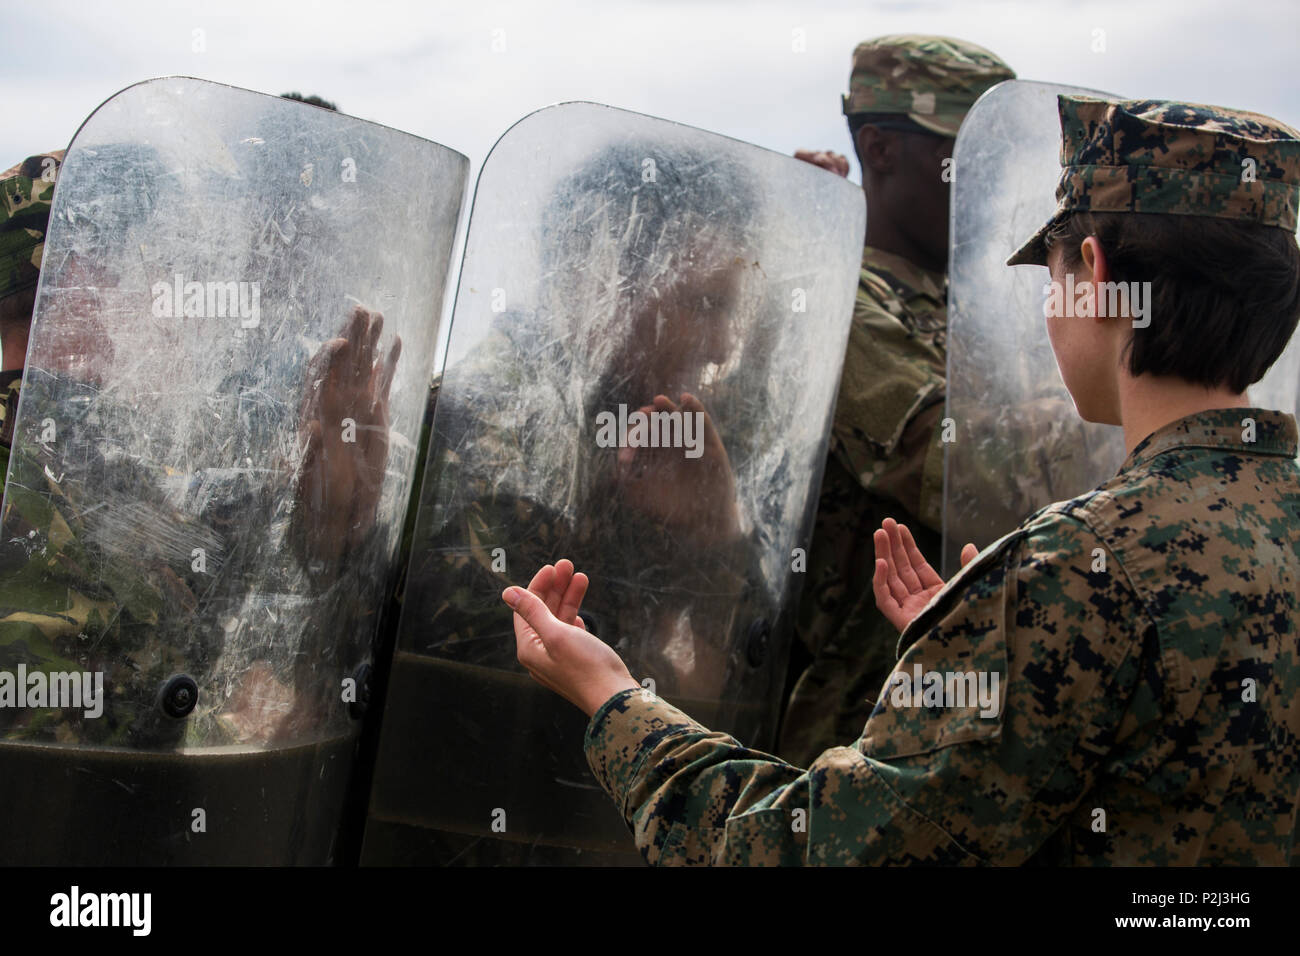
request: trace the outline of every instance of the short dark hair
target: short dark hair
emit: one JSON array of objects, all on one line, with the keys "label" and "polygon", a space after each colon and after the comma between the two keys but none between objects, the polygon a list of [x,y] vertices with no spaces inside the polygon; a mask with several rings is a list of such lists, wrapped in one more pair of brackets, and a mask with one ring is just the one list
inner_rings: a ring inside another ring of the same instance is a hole
[{"label": "short dark hair", "polygon": [[333,103],[326,100],[316,95],[304,96],[296,91],[281,94],[282,98],[289,99],[315,106],[332,111],[337,111],[337,106]]},{"label": "short dark hair", "polygon": [[1150,282],[1149,327],[1135,330],[1126,351],[1131,375],[1173,376],[1210,388],[1225,386],[1239,393],[1259,380],[1282,353],[1300,318],[1300,251],[1293,233],[1277,227],[1205,216],[1129,213],[1073,212],[1046,235],[1048,247],[1063,242],[1063,265],[1070,270],[1081,264],[1080,243],[1092,235],[1102,246],[1114,282]]}]

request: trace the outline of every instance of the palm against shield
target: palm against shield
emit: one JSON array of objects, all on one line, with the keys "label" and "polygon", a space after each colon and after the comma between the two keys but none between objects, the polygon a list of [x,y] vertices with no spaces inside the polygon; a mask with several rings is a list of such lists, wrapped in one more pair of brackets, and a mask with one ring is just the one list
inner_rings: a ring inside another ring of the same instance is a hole
[{"label": "palm against shield", "polygon": [[357,306],[340,336],[325,343],[309,363],[300,415],[300,442],[302,449],[294,533],[307,555],[331,562],[359,544],[373,525],[382,490],[389,438],[389,395],[401,352],[401,339],[395,335],[386,357],[377,350],[383,328],[383,315]]}]

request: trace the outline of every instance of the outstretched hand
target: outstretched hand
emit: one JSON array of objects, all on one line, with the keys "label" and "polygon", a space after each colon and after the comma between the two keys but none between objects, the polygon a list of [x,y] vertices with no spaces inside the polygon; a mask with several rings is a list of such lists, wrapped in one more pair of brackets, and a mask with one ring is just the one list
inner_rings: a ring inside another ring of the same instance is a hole
[{"label": "outstretched hand", "polygon": [[[945,583],[924,558],[906,526],[887,518],[873,536],[876,555],[875,570],[872,584],[877,606],[884,615],[901,633],[939,591],[943,589]],[[960,558],[963,568],[979,553],[976,546],[970,542],[963,547]]]},{"label": "outstretched hand", "polygon": [[562,559],[554,565],[546,565],[534,576],[527,590],[513,586],[503,592],[503,599],[513,610],[518,660],[536,681],[574,704],[590,717],[613,695],[625,689],[639,688],[619,655],[599,638],[587,632],[579,613],[588,585],[588,576],[574,571],[572,561]]}]

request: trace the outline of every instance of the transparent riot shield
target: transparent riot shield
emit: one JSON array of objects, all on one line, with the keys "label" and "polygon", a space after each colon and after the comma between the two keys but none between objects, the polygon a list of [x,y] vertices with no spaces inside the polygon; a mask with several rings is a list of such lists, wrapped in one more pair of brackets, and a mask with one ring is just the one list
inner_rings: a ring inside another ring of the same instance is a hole
[{"label": "transparent riot shield", "polygon": [[[945,577],[957,570],[961,546],[969,540],[982,547],[1010,531],[1037,508],[1085,492],[1113,476],[1124,459],[1123,434],[1118,427],[1085,423],[1079,418],[1058,370],[1044,327],[1046,268],[1007,267],[1004,260],[1052,215],[1060,169],[1060,127],[1056,97],[1062,93],[1108,96],[1098,91],[1013,80],[993,88],[976,103],[961,126],[954,150],[956,174],[951,208],[947,414],[950,440],[946,447],[943,562]],[[1295,340],[1250,393],[1254,404],[1293,412],[1300,400],[1300,340]]]},{"label": "transparent riot shield", "polygon": [[1248,388],[1247,393],[1253,406],[1283,411],[1300,416],[1300,335],[1293,335],[1286,348],[1258,383]]},{"label": "transparent riot shield", "polygon": [[446,280],[467,177],[466,158],[433,142],[305,104],[192,79],[167,77],[130,87],[103,104],[77,131],[56,187],[3,506],[0,597],[0,841],[5,863],[326,863],[335,860],[364,712],[373,642],[388,591],[420,449]]},{"label": "transparent riot shield", "polygon": [[1013,529],[1037,508],[1087,490],[1112,476],[1124,458],[1121,430],[1082,422],[1058,371],[1044,325],[1043,308],[1047,269],[1006,266],[1006,258],[1053,213],[1059,173],[1060,131],[1057,94],[1109,95],[1090,90],[1014,80],[997,85],[980,98],[962,123],[954,149],[955,175],[951,203],[943,570],[946,578],[956,570],[961,546],[970,540],[982,548]]},{"label": "transparent riot shield", "polygon": [[517,663],[511,616],[499,596],[509,583],[525,584],[542,565],[567,556],[593,580],[583,611],[588,626],[620,652],[639,681],[707,723],[760,747],[773,739],[789,632],[853,305],[864,227],[865,205],[859,188],[808,165],[722,136],[603,106],[575,102],[531,114],[506,133],[488,157],[478,183],[419,509],[362,855],[363,863],[603,863],[639,860],[619,813],[592,778],[583,755],[584,715],[534,682]]}]

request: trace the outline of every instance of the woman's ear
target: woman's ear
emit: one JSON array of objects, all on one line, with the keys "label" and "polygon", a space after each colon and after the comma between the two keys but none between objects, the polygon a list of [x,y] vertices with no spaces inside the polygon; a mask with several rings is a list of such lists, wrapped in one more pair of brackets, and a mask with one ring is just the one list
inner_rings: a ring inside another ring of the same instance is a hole
[{"label": "woman's ear", "polygon": [[1088,274],[1084,276],[1076,276],[1076,281],[1089,281],[1100,283],[1108,281],[1110,277],[1109,270],[1104,250],[1098,239],[1094,236],[1088,236],[1082,243],[1080,249],[1082,263]]}]

